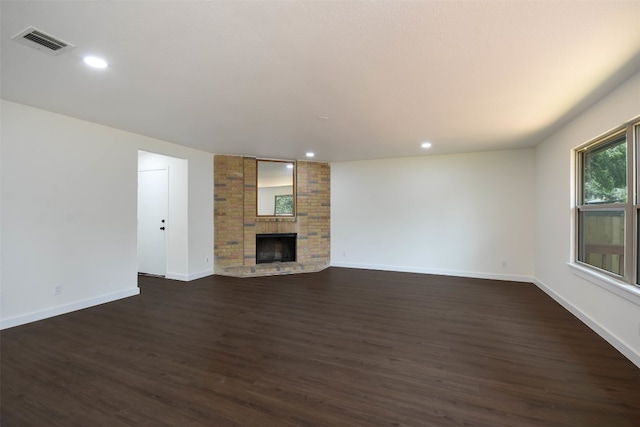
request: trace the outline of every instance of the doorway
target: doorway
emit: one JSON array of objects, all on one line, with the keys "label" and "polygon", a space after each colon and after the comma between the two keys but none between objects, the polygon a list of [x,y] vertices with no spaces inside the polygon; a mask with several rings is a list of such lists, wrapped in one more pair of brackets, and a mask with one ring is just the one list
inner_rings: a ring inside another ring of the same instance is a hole
[{"label": "doorway", "polygon": [[148,274],[163,276],[169,279],[184,280],[188,278],[188,160],[145,151],[138,150],[138,272]]}]

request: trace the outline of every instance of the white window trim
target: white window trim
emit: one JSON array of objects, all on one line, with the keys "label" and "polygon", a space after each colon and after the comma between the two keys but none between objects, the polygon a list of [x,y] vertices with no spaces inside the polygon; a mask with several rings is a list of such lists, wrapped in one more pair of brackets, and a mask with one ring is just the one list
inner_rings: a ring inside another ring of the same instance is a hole
[{"label": "white window trim", "polygon": [[640,287],[622,281],[603,273],[597,271],[590,267],[582,266],[581,264],[573,262],[566,263],[571,267],[573,274],[586,280],[629,301],[639,306],[640,306]]}]

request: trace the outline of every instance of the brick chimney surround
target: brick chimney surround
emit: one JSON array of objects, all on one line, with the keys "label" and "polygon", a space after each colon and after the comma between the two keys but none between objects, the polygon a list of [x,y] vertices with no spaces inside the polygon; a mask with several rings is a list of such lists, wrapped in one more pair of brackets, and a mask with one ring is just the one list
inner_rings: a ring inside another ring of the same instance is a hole
[{"label": "brick chimney surround", "polygon": [[[257,163],[254,157],[215,155],[214,161],[214,274],[241,277],[262,276],[320,271],[328,267],[330,262],[330,168],[328,163],[303,161],[296,161],[296,215],[292,217],[260,217],[256,216],[257,196]],[[296,262],[256,263],[256,234],[297,233]]]}]

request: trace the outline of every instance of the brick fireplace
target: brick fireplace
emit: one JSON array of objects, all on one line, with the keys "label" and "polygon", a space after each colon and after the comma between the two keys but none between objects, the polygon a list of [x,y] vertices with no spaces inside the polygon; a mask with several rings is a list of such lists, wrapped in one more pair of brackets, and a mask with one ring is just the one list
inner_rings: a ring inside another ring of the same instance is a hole
[{"label": "brick fireplace", "polygon": [[[216,274],[243,277],[285,274],[319,271],[328,267],[330,260],[330,171],[328,163],[301,161],[296,162],[296,217],[256,217],[257,192],[256,181],[257,168],[256,158],[250,157],[215,155],[214,162],[214,270]],[[295,261],[280,261],[264,263],[256,263],[256,235],[270,235],[296,235]]]}]

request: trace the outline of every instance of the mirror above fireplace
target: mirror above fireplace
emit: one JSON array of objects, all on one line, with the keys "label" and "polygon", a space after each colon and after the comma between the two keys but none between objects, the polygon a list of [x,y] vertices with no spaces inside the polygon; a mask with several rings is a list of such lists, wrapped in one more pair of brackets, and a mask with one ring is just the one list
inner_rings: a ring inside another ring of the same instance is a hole
[{"label": "mirror above fireplace", "polygon": [[257,159],[257,216],[268,217],[295,217],[295,162],[291,161],[269,160],[265,160]]}]

